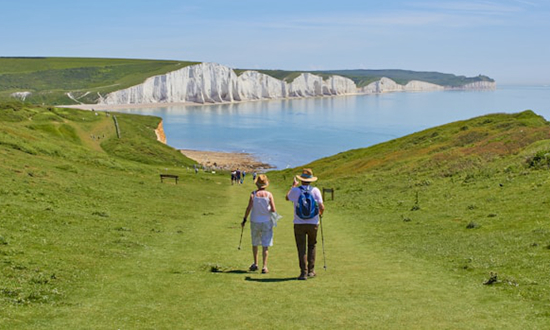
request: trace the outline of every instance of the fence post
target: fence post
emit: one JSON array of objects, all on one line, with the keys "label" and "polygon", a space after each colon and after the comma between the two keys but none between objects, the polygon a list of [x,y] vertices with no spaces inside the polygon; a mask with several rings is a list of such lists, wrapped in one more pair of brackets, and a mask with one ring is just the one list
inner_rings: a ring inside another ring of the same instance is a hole
[{"label": "fence post", "polygon": [[322,190],[323,202],[325,199],[325,193],[331,193],[331,199],[334,200],[334,189],[332,188],[323,188]]}]

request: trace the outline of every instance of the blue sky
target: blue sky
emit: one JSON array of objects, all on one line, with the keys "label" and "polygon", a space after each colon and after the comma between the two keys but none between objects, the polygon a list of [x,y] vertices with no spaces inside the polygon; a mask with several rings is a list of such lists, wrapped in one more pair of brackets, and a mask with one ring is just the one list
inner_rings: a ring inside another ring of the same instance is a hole
[{"label": "blue sky", "polygon": [[481,74],[488,75],[502,84],[550,84],[550,0],[506,0],[496,1],[420,0],[400,1],[384,0],[294,1],[210,0],[113,0],[77,1],[19,0],[0,2],[0,56],[47,56],[170,59],[220,63],[235,68],[301,70],[349,69],[399,69],[442,72],[470,76]]}]

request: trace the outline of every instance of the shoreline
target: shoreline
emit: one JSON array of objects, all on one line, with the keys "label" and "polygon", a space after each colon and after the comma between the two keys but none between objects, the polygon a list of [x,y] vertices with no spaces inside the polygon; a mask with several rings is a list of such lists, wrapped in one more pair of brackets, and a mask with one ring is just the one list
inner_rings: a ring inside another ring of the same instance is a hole
[{"label": "shoreline", "polygon": [[238,101],[229,101],[205,103],[192,102],[188,101],[176,102],[162,102],[144,103],[122,104],[83,104],[63,105],[59,105],[55,107],[67,108],[71,108],[85,110],[95,110],[102,111],[126,109],[158,108],[161,107],[184,106],[208,106],[225,105],[238,104],[252,102],[263,102],[300,99],[319,98],[345,97],[350,96],[371,95],[375,95],[378,93],[370,93],[354,92],[356,93],[351,93],[332,95],[303,96],[301,97],[276,98],[254,99],[250,99]]},{"label": "shoreline", "polygon": [[213,169],[231,171],[239,169],[240,170],[244,170],[248,172],[263,172],[269,169],[274,169],[275,167],[269,164],[264,163],[255,158],[253,155],[247,153],[229,152],[206,151],[186,149],[178,149],[182,154],[200,164],[204,169]]},{"label": "shoreline", "polygon": [[129,104],[118,104],[114,105],[102,104],[87,104],[67,105],[63,105],[57,106],[63,108],[69,108],[85,110],[111,111],[125,109],[136,109],[157,107],[170,106],[183,106],[200,105],[204,105],[204,104],[189,102],[175,102],[173,103],[151,103]]},{"label": "shoreline", "polygon": [[[203,150],[181,149],[176,149],[186,156],[195,161],[205,169],[231,171],[239,169],[251,172],[264,172],[267,170],[276,168],[273,165],[262,162],[252,155],[248,153],[236,152],[208,151]],[[115,111],[120,109],[137,108],[148,108],[161,105],[157,103],[149,104],[116,105],[94,104],[64,105],[58,107],[95,111]],[[177,103],[162,103],[162,106],[211,105],[210,103],[204,104],[189,102],[179,102]],[[157,140],[166,144],[159,136],[159,128],[162,128],[162,120],[155,132],[157,135]],[[164,135],[163,130],[161,135]]]}]

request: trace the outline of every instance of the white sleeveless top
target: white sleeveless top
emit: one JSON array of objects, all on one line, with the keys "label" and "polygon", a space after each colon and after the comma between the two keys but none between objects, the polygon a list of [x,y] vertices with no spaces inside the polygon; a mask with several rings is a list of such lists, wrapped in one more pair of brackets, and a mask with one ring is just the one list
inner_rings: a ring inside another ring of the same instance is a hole
[{"label": "white sleeveless top", "polygon": [[256,195],[256,191],[253,192],[253,206],[251,212],[250,221],[257,223],[270,222],[271,211],[270,200],[269,196],[272,195],[268,192],[268,197],[260,197]]}]

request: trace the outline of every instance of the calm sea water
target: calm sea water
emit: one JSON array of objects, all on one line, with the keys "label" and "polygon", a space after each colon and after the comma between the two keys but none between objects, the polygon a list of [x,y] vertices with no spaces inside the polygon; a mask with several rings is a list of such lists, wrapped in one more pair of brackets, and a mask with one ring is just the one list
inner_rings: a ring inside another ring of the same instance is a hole
[{"label": "calm sea water", "polygon": [[192,106],[177,106],[134,109],[130,108],[119,111],[162,117],[169,146],[176,148],[214,151],[247,152],[280,169],[299,166],[318,159],[351,149],[366,147],[435,126],[492,113],[514,113],[529,109],[550,120],[550,86],[500,86],[496,91],[451,91],[385,94],[250,102],[235,104]]}]

